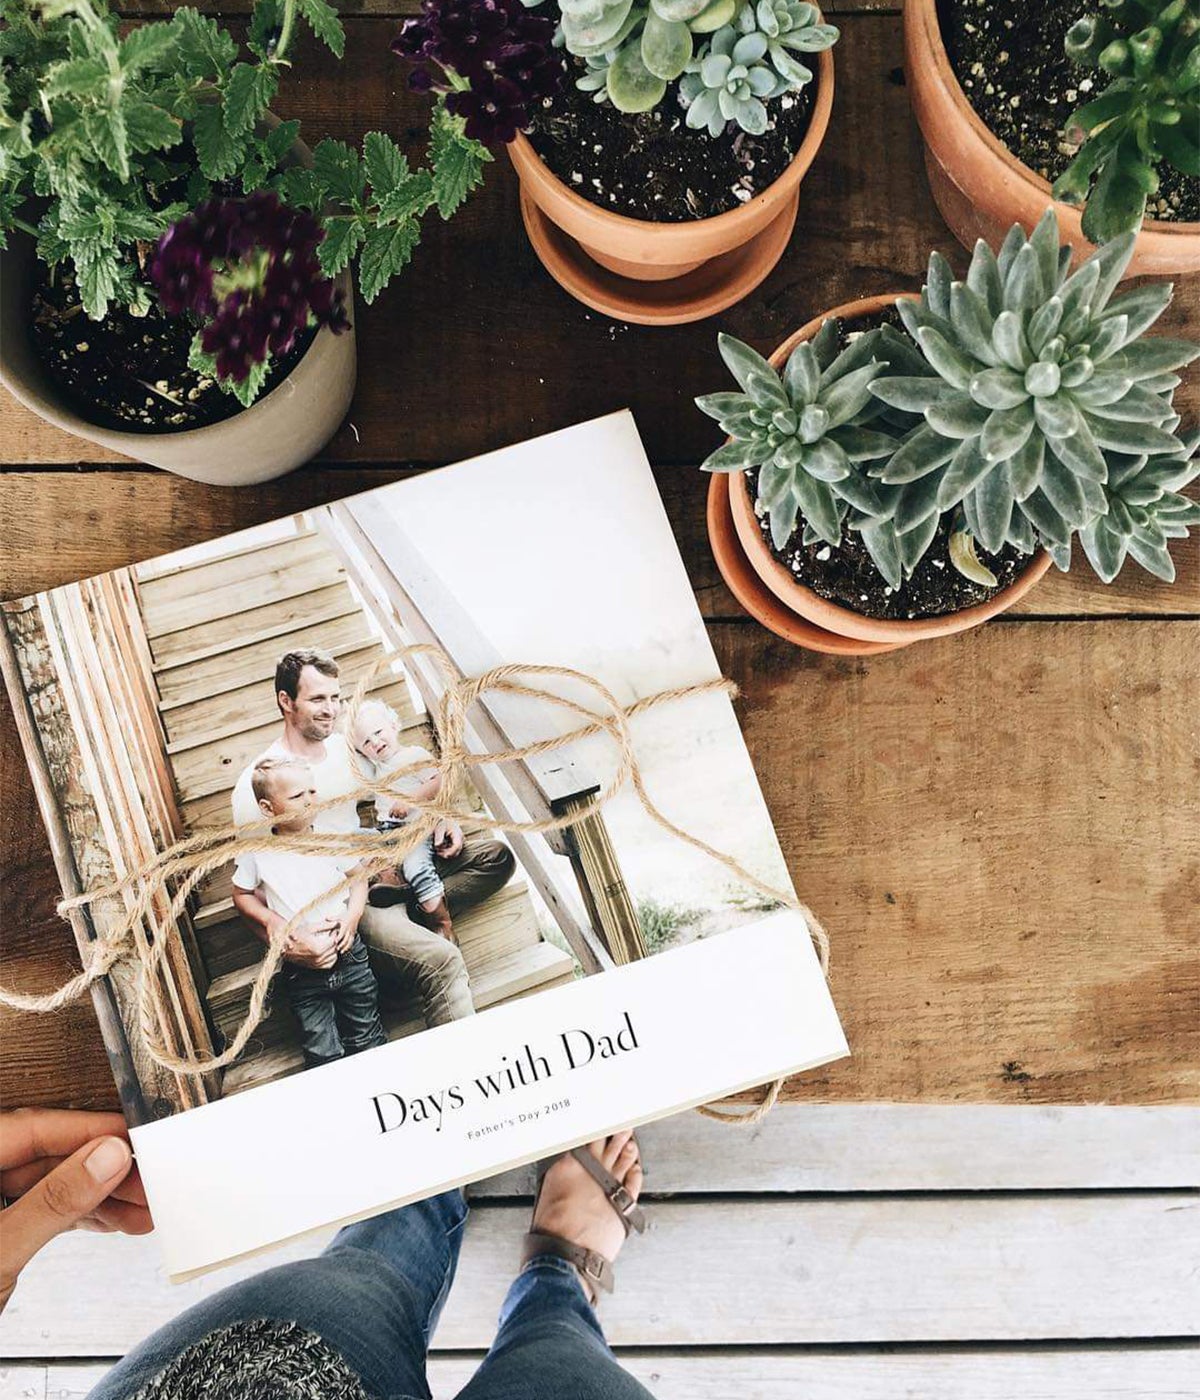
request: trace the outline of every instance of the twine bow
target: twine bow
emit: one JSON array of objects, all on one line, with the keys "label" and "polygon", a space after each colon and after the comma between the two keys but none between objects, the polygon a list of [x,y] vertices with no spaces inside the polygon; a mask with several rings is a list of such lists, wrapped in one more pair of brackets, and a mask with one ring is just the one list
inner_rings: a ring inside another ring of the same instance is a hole
[{"label": "twine bow", "polygon": [[[203,832],[174,844],[120,879],[58,902],[59,915],[132,892],[122,919],[89,944],[82,970],[53,992],[37,995],[0,987],[0,1003],[17,1010],[46,1014],[78,1000],[120,961],[137,960],[137,1026],[150,1058],[169,1070],[197,1076],[235,1062],[264,1017],[268,993],[291,937],[316,909],[358,880],[393,869],[445,821],[454,822],[466,833],[489,830],[532,835],[564,830],[594,816],[628,781],[646,815],[664,831],[716,861],[744,884],[804,917],[823,971],[828,973],[829,939],[817,918],[791,891],[770,886],[730,856],[667,818],[647,792],[631,733],[631,721],[649,711],[703,694],[736,694],[735,684],[723,678],[662,690],[625,707],[599,679],[568,667],[504,663],[474,678],[460,678],[446,653],[434,644],[412,644],[381,658],[358,682],[346,706],[351,727],[380,668],[420,655],[433,660],[443,692],[431,719],[437,738],[437,758],[401,766],[383,779],[369,775],[354,756],[360,788],[314,805],[313,812],[384,795],[400,798],[417,813],[393,831],[271,833],[271,820]],[[164,1045],[151,989],[190,894],[206,876],[244,854],[261,850],[268,841],[273,849],[357,859],[356,869],[273,930],[252,987],[246,1016],[224,1050],[214,1055],[177,1055]],[[473,767],[531,759],[603,733],[617,748],[616,770],[600,792],[570,812],[527,821],[500,820],[459,805]],[[580,721],[566,733],[497,752],[475,753],[466,745],[470,708],[487,693],[519,696],[563,709]],[[762,1101],[745,1112],[706,1104],[697,1111],[730,1124],[749,1125],[761,1121],[777,1101],[783,1080],[767,1086]],[[436,766],[442,781],[436,798],[421,802],[398,789],[405,779]],[[545,680],[569,681],[589,689],[601,704],[597,709],[533,682]],[[145,917],[163,894],[171,899],[165,937],[148,938]]]}]

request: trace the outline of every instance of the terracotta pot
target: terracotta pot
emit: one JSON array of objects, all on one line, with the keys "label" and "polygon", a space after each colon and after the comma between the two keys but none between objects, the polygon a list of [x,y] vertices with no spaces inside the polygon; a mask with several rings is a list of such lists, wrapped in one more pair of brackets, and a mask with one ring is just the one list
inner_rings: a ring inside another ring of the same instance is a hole
[{"label": "terracotta pot", "polygon": [[[1022,163],[992,134],[969,103],[952,68],[942,40],[935,0],[905,0],[903,13],[906,80],[914,112],[925,143],[925,163],[934,199],[948,226],[967,249],[980,237],[996,247],[1015,221],[1031,231],[1049,203],[1054,203],[1062,239],[1076,249],[1076,261],[1094,249],[1082,233],[1080,210],[1051,199],[1050,184]],[[1200,270],[1200,224],[1147,220],[1139,234],[1126,276],[1179,274]]]},{"label": "terracotta pot", "polygon": [[760,283],[774,267],[787,244],[799,204],[799,186],[825,137],[833,101],[834,69],[831,51],[818,53],[815,100],[808,131],[791,164],[776,181],[745,204],[714,217],[680,223],[656,223],[613,213],[587,200],[559,180],[542,161],[526,137],[519,134],[508,150],[521,182],[523,215],[532,243],[548,271],[577,299],[618,318],[641,323],[671,324],[700,319],[733,304]]},{"label": "terracotta pot", "polygon": [[[307,462],[331,439],[348,411],[356,380],[356,349],[354,327],[338,336],[322,327],[298,364],[283,382],[248,408],[216,424],[175,433],[145,434],[106,428],[90,423],[65,402],[34,350],[27,330],[31,285],[37,266],[32,238],[15,234],[0,256],[0,382],[28,408],[53,425],[89,441],[188,478],[215,485],[249,485],[277,477]],[[348,271],[337,279],[353,324],[353,287]],[[307,148],[297,141],[295,159],[312,160]]]},{"label": "terracotta pot", "polygon": [[[1039,549],[1021,574],[1010,584],[987,601],[944,616],[907,620],[872,619],[824,599],[802,584],[772,555],[763,536],[741,473],[729,477],[730,503],[738,544],[759,579],[775,600],[826,633],[867,645],[863,651],[902,646],[920,640],[947,635],[972,628],[1004,611],[1030,590],[1051,565],[1050,555]],[[898,294],[861,299],[838,307],[807,323],[778,347],[770,358],[771,365],[781,370],[795,345],[814,336],[828,317],[854,319],[875,314],[897,301]],[[718,562],[723,574],[737,567],[729,564],[730,540],[720,540]],[[741,599],[766,626],[769,612]],[[821,646],[821,650],[859,651],[859,647]],[[800,636],[800,645],[810,645]],[[719,541],[713,540],[715,552]]]}]

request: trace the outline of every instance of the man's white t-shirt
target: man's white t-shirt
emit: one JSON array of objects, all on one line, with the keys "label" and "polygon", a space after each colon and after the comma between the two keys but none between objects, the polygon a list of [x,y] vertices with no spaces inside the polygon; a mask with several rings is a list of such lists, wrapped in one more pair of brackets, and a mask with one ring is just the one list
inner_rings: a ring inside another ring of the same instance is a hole
[{"label": "man's white t-shirt", "polygon": [[[307,761],[313,773],[318,803],[357,791],[364,784],[355,771],[352,752],[344,735],[335,733],[324,741],[325,757],[321,762]],[[231,797],[232,817],[236,826],[248,825],[264,820],[264,816],[253,794],[252,777],[254,767],[263,758],[298,757],[283,745],[282,740],[277,740],[245,768],[235,784]],[[359,830],[360,823],[356,805],[353,799],[318,812],[314,820],[314,831],[343,832]]]},{"label": "man's white t-shirt", "polygon": [[[422,785],[438,770],[429,750],[419,745],[401,746],[391,759],[374,765],[374,778],[384,778],[409,765],[423,761],[427,763],[427,768],[406,774],[400,781],[391,785],[393,789],[408,795]],[[393,802],[397,800],[396,796],[378,795],[375,801],[376,820],[391,820],[390,813]]]},{"label": "man's white t-shirt", "polygon": [[[265,847],[237,858],[233,878],[235,888],[249,892],[261,890],[269,909],[289,920],[313,900],[337,886],[357,862],[354,857],[333,857]],[[305,923],[316,924],[327,918],[342,918],[349,903],[349,887],[316,905],[305,917]]]}]

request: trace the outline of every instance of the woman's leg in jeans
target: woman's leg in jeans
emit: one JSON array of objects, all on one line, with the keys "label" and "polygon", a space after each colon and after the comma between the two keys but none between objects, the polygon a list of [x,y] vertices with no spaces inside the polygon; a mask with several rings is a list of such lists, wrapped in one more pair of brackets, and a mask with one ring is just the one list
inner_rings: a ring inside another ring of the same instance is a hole
[{"label": "woman's leg in jeans", "polygon": [[343,1228],[320,1257],[266,1270],[195,1305],[130,1352],[93,1391],[90,1400],[127,1400],[177,1355],[213,1331],[250,1319],[267,1318],[296,1322],[333,1346],[362,1380],[366,1389],[383,1400],[429,1400],[425,1363],[428,1342],[453,1280],[468,1207],[460,1191],[454,1191]]},{"label": "woman's leg in jeans", "polygon": [[[511,1285],[501,1312],[497,1337],[479,1369],[458,1400],[653,1400],[648,1391],[622,1368],[607,1344],[581,1277],[570,1262],[549,1253],[532,1257]],[[534,1215],[534,1229],[562,1237],[614,1259],[625,1239],[625,1229],[593,1178],[569,1155],[556,1162],[547,1173]],[[635,1199],[641,1190],[642,1171],[633,1135],[623,1132],[588,1145],[590,1149]]]},{"label": "woman's leg in jeans", "polygon": [[542,1256],[530,1261],[511,1285],[502,1309],[496,1339],[476,1374],[459,1395],[458,1400],[654,1400],[650,1393],[622,1367],[612,1352],[572,1265],[553,1256]]}]

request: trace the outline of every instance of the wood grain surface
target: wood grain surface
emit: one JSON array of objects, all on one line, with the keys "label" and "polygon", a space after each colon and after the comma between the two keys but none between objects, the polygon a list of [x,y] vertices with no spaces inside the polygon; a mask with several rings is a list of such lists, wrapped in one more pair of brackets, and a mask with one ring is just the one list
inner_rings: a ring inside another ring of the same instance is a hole
[{"label": "wood grain surface", "polygon": [[[242,492],[200,486],[137,466],[48,427],[0,391],[0,594],[13,597],[172,550],[621,407],[633,408],[723,668],[744,690],[739,712],[799,890],[828,923],[834,943],[833,985],[855,1058],[791,1085],[794,1098],[988,1103],[1167,1102],[1194,1099],[1200,1086],[1200,971],[1195,950],[1200,891],[1197,683],[1200,679],[1200,544],[1175,549],[1180,581],[1170,588],[1131,568],[1106,589],[1088,573],[1051,574],[1013,613],[981,630],[864,662],[797,652],[749,622],[716,573],[704,531],[704,478],[694,467],[716,440],[690,398],[724,383],[714,338],[721,327],[767,350],[821,309],[869,293],[916,288],[930,247],[966,264],[931,202],[901,74],[900,15],[870,4],[838,5],[837,91],[831,132],[803,187],[800,223],[784,260],[758,291],[715,321],[659,330],[614,324],[570,300],[542,270],[521,231],[514,175],[502,157],[482,190],[451,224],[431,223],[410,269],[373,308],[357,308],[361,376],[350,418],[319,462],[281,481]],[[379,126],[419,153],[424,115],[388,45],[400,4],[349,4],[347,61],[335,66],[304,46],[276,104],[281,115],[302,117],[309,136],[353,137]],[[58,885],[5,701],[0,704],[0,942],[5,980],[47,989],[71,970],[72,936],[53,911]],[[89,1005],[46,1018],[0,1015],[0,1100],[111,1106],[115,1091]],[[1165,334],[1200,334],[1200,277],[1184,281],[1160,326]],[[1189,419],[1200,405],[1200,377],[1192,373],[1178,398]]]}]

